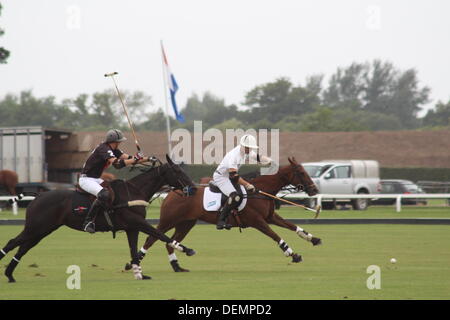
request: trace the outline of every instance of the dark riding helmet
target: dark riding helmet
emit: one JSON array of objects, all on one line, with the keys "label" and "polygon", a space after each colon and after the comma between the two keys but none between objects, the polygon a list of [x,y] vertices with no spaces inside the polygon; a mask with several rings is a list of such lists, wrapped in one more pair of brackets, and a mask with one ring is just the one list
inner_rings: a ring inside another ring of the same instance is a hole
[{"label": "dark riding helmet", "polygon": [[116,142],[122,142],[127,140],[127,139],[120,130],[116,129],[112,129],[107,132],[105,142],[109,143]]}]

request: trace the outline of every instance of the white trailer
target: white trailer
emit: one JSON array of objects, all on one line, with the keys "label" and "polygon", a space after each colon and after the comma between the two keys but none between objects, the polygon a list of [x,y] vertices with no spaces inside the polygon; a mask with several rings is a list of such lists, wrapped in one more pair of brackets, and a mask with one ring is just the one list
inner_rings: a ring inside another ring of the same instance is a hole
[{"label": "white trailer", "polygon": [[53,168],[47,164],[55,152],[49,152],[49,149],[54,149],[71,135],[71,131],[59,129],[51,129],[38,126],[29,126],[25,127],[4,127],[0,128],[0,170],[8,169],[14,171],[18,174],[19,183],[17,187],[17,192],[30,191],[37,192],[60,188],[69,188],[73,186],[67,180],[61,179],[61,175],[55,174]]}]

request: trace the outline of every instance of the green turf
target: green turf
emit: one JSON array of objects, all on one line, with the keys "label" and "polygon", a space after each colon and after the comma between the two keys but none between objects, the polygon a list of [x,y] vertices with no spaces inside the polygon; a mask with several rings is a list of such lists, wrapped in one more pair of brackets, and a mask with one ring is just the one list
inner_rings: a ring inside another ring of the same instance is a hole
[{"label": "green turf", "polygon": [[[314,247],[286,229],[273,228],[297,252],[303,254],[304,262],[292,265],[271,239],[253,229],[245,229],[241,235],[236,229],[229,231],[216,231],[213,225],[201,225],[195,227],[184,242],[197,251],[197,255],[190,257],[178,254],[182,266],[191,269],[191,273],[175,273],[171,270],[163,243],[157,242],[142,264],[145,273],[154,277],[148,281],[136,281],[129,272],[122,272],[123,264],[129,259],[125,233],[120,233],[115,241],[110,234],[89,235],[63,227],[44,240],[23,258],[15,274],[18,283],[8,284],[5,277],[0,276],[0,299],[450,299],[450,226],[384,225],[322,225],[306,226],[308,230],[324,240],[324,246]],[[78,265],[81,269],[81,290],[67,290],[66,285],[66,268],[70,265]],[[381,269],[381,290],[369,290],[366,286],[367,275],[366,270],[369,265],[378,265]],[[22,230],[20,226],[0,226],[0,241],[1,245]],[[1,270],[12,257],[11,252],[0,264]],[[388,262],[393,256],[399,261],[394,266]]]}]

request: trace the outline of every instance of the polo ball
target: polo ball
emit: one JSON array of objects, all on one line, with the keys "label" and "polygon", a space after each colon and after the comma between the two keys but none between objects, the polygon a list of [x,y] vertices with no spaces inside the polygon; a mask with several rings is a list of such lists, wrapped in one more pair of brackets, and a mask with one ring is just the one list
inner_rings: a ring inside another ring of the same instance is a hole
[{"label": "polo ball", "polygon": [[398,261],[394,258],[391,258],[390,261],[393,265],[394,264]]}]

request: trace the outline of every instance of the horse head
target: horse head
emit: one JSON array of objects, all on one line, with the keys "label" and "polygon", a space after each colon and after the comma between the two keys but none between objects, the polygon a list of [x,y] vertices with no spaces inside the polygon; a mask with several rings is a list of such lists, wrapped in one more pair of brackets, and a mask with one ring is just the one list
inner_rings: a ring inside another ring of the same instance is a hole
[{"label": "horse head", "polygon": [[171,186],[176,190],[182,190],[184,195],[189,196],[195,194],[196,190],[195,184],[192,180],[184,171],[178,164],[174,163],[172,159],[166,154],[166,158],[167,162],[168,170],[166,170],[165,178],[167,179],[167,183]]},{"label": "horse head", "polygon": [[309,196],[313,196],[319,193],[319,191],[307,172],[302,165],[298,163],[294,157],[290,158],[289,156],[288,160],[290,164],[288,178],[288,182],[295,186],[300,190],[304,189]]}]

